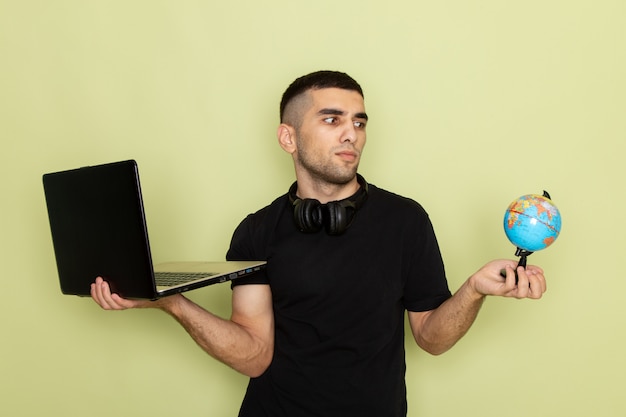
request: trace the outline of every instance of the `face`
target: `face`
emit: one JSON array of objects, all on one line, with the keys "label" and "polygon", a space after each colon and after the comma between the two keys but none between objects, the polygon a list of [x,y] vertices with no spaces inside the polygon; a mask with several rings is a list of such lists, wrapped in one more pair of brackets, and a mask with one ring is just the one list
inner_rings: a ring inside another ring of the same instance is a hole
[{"label": "face", "polygon": [[301,123],[298,127],[292,128],[294,133],[294,147],[292,151],[296,169],[299,176],[306,175],[311,180],[331,184],[343,185],[355,179],[362,152],[366,142],[366,132],[367,116],[365,112],[363,97],[357,92],[335,88],[312,90],[306,93],[310,95],[307,108],[303,110]]}]

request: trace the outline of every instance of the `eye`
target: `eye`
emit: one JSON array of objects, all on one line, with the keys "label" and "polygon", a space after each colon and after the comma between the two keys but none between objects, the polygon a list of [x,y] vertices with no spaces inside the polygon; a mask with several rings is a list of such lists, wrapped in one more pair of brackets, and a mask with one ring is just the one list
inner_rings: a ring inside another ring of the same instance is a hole
[{"label": "eye", "polygon": [[335,118],[337,117],[327,117],[323,119],[324,123],[331,124],[335,123],[337,119]]},{"label": "eye", "polygon": [[356,128],[360,129],[364,129],[366,126],[366,122],[360,121],[354,121],[353,124]]}]

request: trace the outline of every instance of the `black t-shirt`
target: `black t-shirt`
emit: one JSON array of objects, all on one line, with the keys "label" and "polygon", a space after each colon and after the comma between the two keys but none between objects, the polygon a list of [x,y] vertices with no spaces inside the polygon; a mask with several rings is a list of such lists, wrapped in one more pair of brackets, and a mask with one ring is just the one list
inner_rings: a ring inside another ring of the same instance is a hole
[{"label": "black t-shirt", "polygon": [[404,311],[427,311],[437,307],[450,296],[439,248],[428,215],[416,201],[393,194],[370,184],[367,200],[357,213],[349,229],[339,236],[328,235],[323,230],[317,233],[302,233],[295,227],[292,208],[287,195],[281,196],[270,205],[246,218],[235,231],[227,257],[231,260],[265,259],[269,262],[265,271],[233,282],[233,285],[269,284],[272,292],[275,321],[275,348],[273,362],[262,376],[251,379],[240,413],[242,417],[271,416],[322,416],[397,417],[406,415]]}]

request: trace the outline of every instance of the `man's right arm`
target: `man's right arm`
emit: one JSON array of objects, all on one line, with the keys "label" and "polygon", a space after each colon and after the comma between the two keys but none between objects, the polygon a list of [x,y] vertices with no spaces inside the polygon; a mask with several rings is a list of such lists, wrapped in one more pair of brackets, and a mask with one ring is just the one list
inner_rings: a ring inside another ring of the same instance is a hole
[{"label": "man's right arm", "polygon": [[234,287],[233,292],[231,318],[227,320],[214,315],[180,294],[167,297],[154,301],[124,299],[116,294],[112,294],[107,283],[99,278],[92,284],[91,293],[92,297],[104,310],[122,310],[132,308],[158,308],[168,313],[178,321],[200,347],[213,357],[245,375],[252,377],[260,376],[267,368],[272,360],[274,347],[274,321],[271,292],[269,285],[241,285]]}]

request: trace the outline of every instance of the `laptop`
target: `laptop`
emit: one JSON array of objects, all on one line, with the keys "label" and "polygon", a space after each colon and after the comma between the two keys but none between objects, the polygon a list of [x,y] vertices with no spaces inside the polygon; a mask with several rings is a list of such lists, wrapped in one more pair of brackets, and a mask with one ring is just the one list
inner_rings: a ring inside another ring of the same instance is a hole
[{"label": "laptop", "polygon": [[153,299],[210,285],[229,281],[260,272],[267,265],[265,261],[181,262],[171,262],[153,265],[150,249],[137,163],[133,159],[112,163],[44,174],[43,183],[54,251],[62,294],[82,296],[90,296],[90,285],[98,275],[108,282],[112,291],[126,298]]}]

